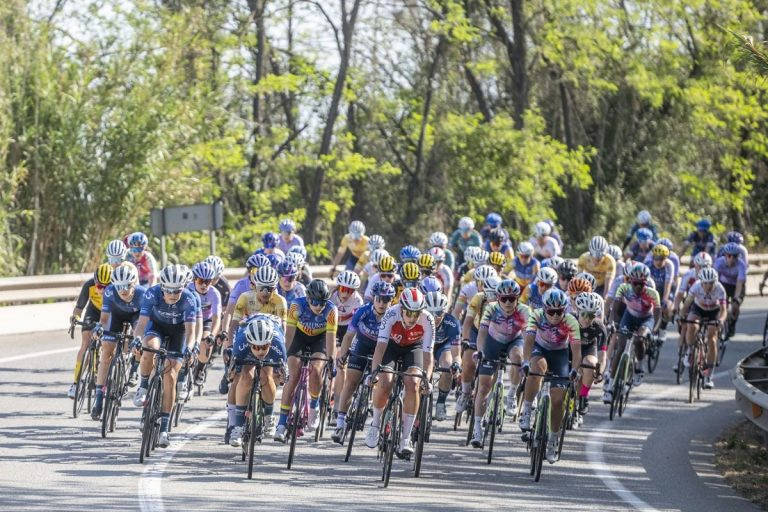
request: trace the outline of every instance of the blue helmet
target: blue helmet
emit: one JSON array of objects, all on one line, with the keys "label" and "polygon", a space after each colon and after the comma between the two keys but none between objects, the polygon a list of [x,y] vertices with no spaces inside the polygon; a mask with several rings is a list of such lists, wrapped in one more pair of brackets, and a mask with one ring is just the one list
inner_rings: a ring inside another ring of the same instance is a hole
[{"label": "blue helmet", "polygon": [[492,212],[487,215],[486,220],[486,224],[493,228],[500,226],[502,223],[502,219],[501,215],[495,212]]},{"label": "blue helmet", "polygon": [[264,248],[270,249],[276,247],[278,241],[278,237],[275,233],[267,232],[262,237],[262,241]]},{"label": "blue helmet", "polygon": [[280,232],[290,233],[296,230],[296,225],[294,221],[290,219],[284,219],[280,221],[278,228]]},{"label": "blue helmet", "polygon": [[697,230],[704,231],[705,231],[709,230],[711,226],[711,222],[707,219],[703,218],[698,221],[697,220],[696,226]]},{"label": "blue helmet", "polygon": [[443,288],[441,283],[436,277],[432,276],[428,276],[423,279],[419,285],[419,289],[425,294],[432,292],[441,292]]},{"label": "blue helmet", "polygon": [[216,278],[216,270],[211,264],[206,261],[201,262],[197,263],[192,267],[192,272],[195,277],[204,280],[212,280]]},{"label": "blue helmet", "polygon": [[383,281],[379,281],[373,285],[372,292],[373,297],[384,297],[393,298],[396,293],[394,286],[390,283]]},{"label": "blue helmet", "polygon": [[274,253],[266,255],[267,260],[268,259],[269,263],[273,268],[277,268],[278,265],[285,259],[282,253]]},{"label": "blue helmet", "polygon": [[279,275],[285,277],[290,277],[298,275],[299,271],[298,267],[292,262],[288,260],[283,260],[277,265],[276,269]]},{"label": "blue helmet", "polygon": [[659,239],[658,239],[657,243],[666,247],[671,251],[673,250],[674,246],[673,242],[668,238],[661,238]]},{"label": "blue helmet", "polygon": [[399,256],[401,262],[406,262],[410,261],[415,262],[417,261],[421,254],[419,249],[412,245],[408,245],[403,247],[400,251]]},{"label": "blue helmet", "polygon": [[261,254],[253,254],[247,259],[246,264],[246,268],[249,270],[253,268],[262,268],[260,267],[270,266],[270,261],[265,255]]},{"label": "blue helmet", "polygon": [[734,255],[739,255],[741,251],[740,245],[735,243],[731,242],[726,244],[723,247],[723,251],[725,254]]},{"label": "blue helmet", "polygon": [[641,228],[637,230],[636,234],[638,241],[643,242],[649,241],[652,239],[653,235],[652,231],[650,229],[646,228]]},{"label": "blue helmet", "polygon": [[291,252],[295,252],[301,254],[304,259],[306,260],[307,256],[307,252],[305,247],[300,245],[294,245],[288,250],[289,254]]},{"label": "blue helmet", "polygon": [[742,234],[736,231],[731,231],[727,233],[726,238],[728,243],[733,243],[740,244],[740,245],[744,243],[744,238]]},{"label": "blue helmet", "polygon": [[148,244],[148,239],[146,235],[142,232],[134,232],[128,236],[128,246],[133,247],[146,247]]}]

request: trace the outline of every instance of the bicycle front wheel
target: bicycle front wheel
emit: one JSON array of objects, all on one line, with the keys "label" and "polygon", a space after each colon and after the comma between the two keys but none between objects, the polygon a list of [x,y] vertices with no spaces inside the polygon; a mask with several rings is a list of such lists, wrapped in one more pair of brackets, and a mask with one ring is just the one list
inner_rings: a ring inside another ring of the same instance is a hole
[{"label": "bicycle front wheel", "polygon": [[117,399],[116,392],[116,387],[120,386],[118,372],[121,370],[118,362],[120,357],[118,353],[111,361],[107,376],[105,387],[105,391],[103,395],[103,409],[101,423],[101,434],[102,438],[106,438],[112,424],[113,414],[113,408],[116,404]]},{"label": "bicycle front wheel", "polygon": [[288,428],[290,439],[290,445],[288,458],[287,469],[291,469],[293,462],[295,451],[296,441],[299,429],[302,427],[302,418],[304,403],[306,399],[302,386],[295,390],[297,394],[294,398],[291,415],[292,421],[289,422]]},{"label": "bicycle front wheel", "polygon": [[491,464],[496,433],[499,416],[498,414],[499,410],[500,400],[502,399],[500,390],[501,388],[500,383],[497,382],[494,386],[493,391],[492,398],[489,402],[490,412],[488,419],[488,423],[486,427],[486,436],[490,436],[488,446],[487,463]]},{"label": "bicycle front wheel", "polygon": [[647,356],[647,366],[650,375],[655,371],[659,360],[660,354],[660,347],[656,339],[652,339],[649,345],[649,350]]},{"label": "bicycle front wheel", "polygon": [[328,389],[328,379],[324,377],[323,379],[323,383],[320,397],[318,415],[319,413],[319,422],[314,434],[314,441],[317,442],[323,436],[327,410],[327,406],[329,402]]},{"label": "bicycle front wheel", "polygon": [[698,341],[694,346],[692,351],[692,355],[690,363],[689,378],[689,390],[688,403],[693,403],[696,389],[699,377],[699,369],[698,365],[699,351],[700,351]]},{"label": "bicycle front wheel", "polygon": [[73,406],[73,417],[77,418],[80,412],[82,411],[88,392],[89,383],[91,379],[91,363],[93,355],[92,351],[89,348],[85,353],[83,358],[79,377],[76,384],[76,391]]},{"label": "bicycle front wheel", "polygon": [[535,437],[535,466],[534,481],[538,482],[540,479],[543,461],[545,457],[546,447],[548,441],[550,408],[549,396],[544,396],[541,401],[540,408],[540,416],[537,422]]},{"label": "bicycle front wheel", "polygon": [[368,387],[361,383],[355,392],[350,410],[345,425],[345,430],[343,442],[347,442],[347,447],[344,461],[348,462],[351,455],[352,449],[358,428],[359,423],[364,424],[367,411],[367,394],[366,390]]},{"label": "bicycle front wheel", "polygon": [[255,445],[256,439],[262,435],[263,431],[264,418],[260,395],[259,393],[255,393],[255,397],[252,403],[253,408],[250,417],[248,444],[247,450],[248,454],[248,479],[252,479],[253,472]]},{"label": "bicycle front wheel", "polygon": [[414,464],[414,476],[419,478],[423,453],[423,452],[428,426],[428,416],[427,412],[429,407],[429,402],[426,397],[422,397],[418,414],[418,429],[416,433],[416,441],[414,453],[415,457]]},{"label": "bicycle front wheel", "polygon": [[401,434],[402,422],[402,403],[398,398],[394,405],[394,409],[391,415],[387,427],[389,431],[387,449],[385,460],[384,471],[383,475],[384,479],[384,488],[388,487],[394,458],[394,454],[399,444]]}]

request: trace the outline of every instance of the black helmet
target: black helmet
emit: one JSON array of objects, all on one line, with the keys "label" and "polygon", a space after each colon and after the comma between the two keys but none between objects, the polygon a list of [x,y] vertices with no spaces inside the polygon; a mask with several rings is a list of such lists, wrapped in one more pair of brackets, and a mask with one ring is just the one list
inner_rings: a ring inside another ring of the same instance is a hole
[{"label": "black helmet", "polygon": [[562,278],[568,280],[572,279],[577,273],[578,271],[577,265],[571,260],[564,260],[557,268],[558,275]]},{"label": "black helmet", "polygon": [[488,238],[491,243],[498,244],[502,243],[504,239],[504,235],[501,229],[497,228],[489,230]]},{"label": "black helmet", "polygon": [[331,297],[331,293],[327,285],[324,280],[318,279],[313,279],[307,287],[306,292],[307,298],[313,300],[322,301],[326,301]]}]

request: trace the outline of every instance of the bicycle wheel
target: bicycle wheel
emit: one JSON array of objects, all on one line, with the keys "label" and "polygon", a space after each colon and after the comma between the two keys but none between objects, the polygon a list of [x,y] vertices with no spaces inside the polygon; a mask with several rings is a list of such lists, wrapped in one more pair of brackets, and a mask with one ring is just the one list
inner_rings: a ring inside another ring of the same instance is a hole
[{"label": "bicycle wheel", "polygon": [[537,426],[536,439],[536,464],[534,477],[534,481],[537,482],[540,480],[543,460],[545,458],[546,448],[549,432],[549,412],[550,405],[548,396],[543,396],[541,402],[540,407],[542,411],[540,421]]},{"label": "bicycle wheel", "polygon": [[694,399],[695,391],[699,377],[698,373],[699,369],[698,366],[699,350],[700,352],[699,346],[698,339],[693,348],[689,371],[689,392],[688,403],[693,403]]},{"label": "bicycle wheel", "polygon": [[91,374],[91,364],[92,352],[89,348],[85,353],[82,361],[80,374],[76,384],[76,389],[75,398],[73,404],[73,417],[77,418],[84,405]]},{"label": "bicycle wheel", "polygon": [[624,377],[626,373],[626,369],[625,367],[628,363],[628,359],[624,354],[620,360],[614,380],[612,398],[609,411],[609,419],[613,420],[615,415],[618,414],[620,401],[624,386]]},{"label": "bicycle wheel", "polygon": [[683,359],[685,355],[686,347],[684,344],[681,344],[679,348],[678,353],[676,373],[676,384],[680,384],[682,380],[682,376],[684,371],[684,364]]},{"label": "bicycle wheel", "polygon": [[[351,455],[355,437],[361,423],[364,425],[367,414],[367,391],[368,387],[361,381],[353,396],[353,400],[346,420],[344,437],[342,441],[347,443],[347,447],[344,461],[347,463]],[[349,436],[348,440],[345,438]]]},{"label": "bicycle wheel", "polygon": [[250,416],[250,420],[247,451],[248,453],[248,479],[252,479],[254,459],[255,445],[256,440],[262,435],[263,429],[264,418],[261,400],[260,393],[254,393],[254,398],[251,403],[253,407]]},{"label": "bicycle wheel", "polygon": [[419,478],[421,466],[424,447],[426,441],[428,414],[429,402],[425,399],[421,399],[418,415],[419,426],[416,435],[416,443],[414,453],[415,457],[414,464],[414,476]]},{"label": "bicycle wheel", "polygon": [[429,443],[430,439],[431,429],[433,416],[432,412],[434,408],[433,401],[433,397],[431,393],[427,397],[426,427],[424,439],[424,443]]},{"label": "bicycle wheel", "polygon": [[468,406],[468,411],[473,411],[469,415],[467,419],[467,433],[465,441],[465,446],[468,446],[471,440],[474,430],[475,417],[473,413],[474,409],[474,399],[472,402],[468,403],[467,408]]},{"label": "bicycle wheel", "polygon": [[294,397],[292,407],[292,411],[290,416],[291,420],[288,424],[288,429],[290,437],[290,444],[287,469],[291,469],[295,452],[295,448],[298,431],[301,427],[304,404],[306,399],[305,394],[305,386],[299,386]]},{"label": "bicycle wheel", "polygon": [[492,460],[493,448],[497,429],[497,425],[499,417],[499,403],[503,398],[500,393],[501,387],[499,381],[494,386],[491,400],[489,401],[490,413],[486,430],[486,435],[490,436],[488,446],[487,463],[491,464]]},{"label": "bicycle wheel", "polygon": [[565,404],[564,417],[561,425],[559,438],[558,440],[557,455],[558,461],[561,454],[565,436],[567,430],[572,429],[572,425],[574,420],[575,410],[575,386],[570,382],[566,395],[564,403]]},{"label": "bicycle wheel", "polygon": [[117,372],[120,370],[118,365],[119,355],[116,355],[111,361],[108,372],[105,387],[105,391],[103,395],[103,406],[101,424],[101,434],[102,438],[106,438],[112,424],[113,414],[113,405],[116,403],[115,387],[119,385]]},{"label": "bicycle wheel", "polygon": [[148,457],[153,447],[154,433],[157,428],[156,421],[156,416],[159,411],[158,407],[156,411],[156,396],[158,389],[155,383],[156,377],[151,380],[143,411],[142,418],[143,423],[141,448],[140,457],[140,462],[144,463],[144,458]]},{"label": "bicycle wheel", "polygon": [[656,338],[652,336],[649,346],[649,350],[647,356],[647,366],[650,375],[655,371],[660,357],[660,347]]},{"label": "bicycle wheel", "polygon": [[329,401],[328,390],[328,379],[323,376],[323,381],[319,403],[319,408],[318,412],[319,416],[319,422],[318,426],[315,430],[314,437],[314,441],[317,442],[323,436],[327,409],[327,405]]},{"label": "bicycle wheel", "polygon": [[720,336],[718,339],[717,349],[718,349],[716,361],[716,366],[720,366],[722,362],[727,346],[727,340]]},{"label": "bicycle wheel", "polygon": [[402,423],[401,419],[402,415],[402,401],[398,398],[395,402],[394,409],[392,412],[388,426],[389,430],[387,452],[386,452],[383,478],[384,476],[384,488],[388,487],[390,479],[394,455],[400,440]]}]

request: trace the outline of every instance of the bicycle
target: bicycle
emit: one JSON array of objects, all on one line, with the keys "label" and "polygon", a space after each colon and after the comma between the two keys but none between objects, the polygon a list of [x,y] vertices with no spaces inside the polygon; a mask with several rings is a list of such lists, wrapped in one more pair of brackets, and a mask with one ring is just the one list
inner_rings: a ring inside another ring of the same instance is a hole
[{"label": "bicycle", "polygon": [[[100,340],[92,338],[81,362],[81,369],[76,384],[76,389],[73,407],[73,417],[77,418],[87,400],[87,411],[91,410],[96,388],[96,379],[100,356]],[[71,339],[74,339],[75,326],[82,326],[84,330],[92,330],[95,324],[73,320],[68,331]]]},{"label": "bicycle", "polygon": [[165,371],[165,364],[168,354],[167,350],[163,348],[155,349],[148,347],[142,347],[141,351],[155,354],[154,371],[149,381],[146,398],[142,412],[141,424],[142,438],[140,457],[140,462],[143,463],[146,457],[149,457],[151,451],[155,449],[159,438],[161,423],[161,413],[163,393],[163,383]]},{"label": "bicycle", "polygon": [[248,470],[247,468],[248,479],[252,479],[254,458],[254,449],[256,440],[261,444],[265,426],[265,422],[264,407],[261,398],[261,385],[259,376],[262,367],[271,367],[275,368],[283,365],[282,361],[276,362],[265,362],[258,359],[255,364],[255,376],[249,396],[247,407],[245,414],[245,422],[243,427],[242,446],[242,461],[248,460]]},{"label": "bicycle", "polygon": [[[179,372],[179,375],[184,375],[184,381],[177,380],[177,385],[176,400],[171,415],[173,421],[171,423],[173,427],[177,427],[179,423],[183,410],[187,402],[191,399],[193,387],[192,364],[192,359],[186,359],[182,368]],[[183,383],[186,383],[186,393],[181,393],[184,388]]]},{"label": "bicycle", "polygon": [[[433,397],[426,379],[426,375],[422,374],[422,395],[419,404],[419,408],[411,435],[411,440],[414,446],[414,464],[413,469],[415,477],[419,477],[420,473],[424,444],[428,442],[431,430],[433,403]],[[450,369],[438,368],[435,373],[446,371],[450,372]]]},{"label": "bicycle", "polygon": [[465,442],[465,446],[468,446],[471,440],[473,434],[474,424],[474,409],[475,393],[479,379],[480,364],[476,364],[474,375],[472,380],[468,397],[467,396],[466,408],[463,413],[456,413],[456,418],[454,424],[454,431],[460,423],[462,414],[466,414],[467,430],[467,434]]},{"label": "bicycle", "polygon": [[613,420],[617,412],[619,416],[622,416],[627,404],[631,390],[633,386],[633,376],[635,363],[634,344],[637,338],[640,338],[636,332],[629,332],[626,328],[622,328],[620,332],[625,336],[625,345],[620,357],[615,374],[613,378],[613,394],[609,411],[609,419]]},{"label": "bicycle", "polygon": [[286,431],[287,435],[290,439],[290,445],[287,465],[287,469],[291,469],[295,452],[296,439],[304,435],[304,430],[308,424],[309,408],[309,398],[308,383],[310,368],[310,362],[318,360],[323,361],[328,361],[327,357],[312,357],[310,353],[304,352],[299,356],[301,362],[301,366],[298,377],[298,381],[291,404],[291,408],[288,417],[286,425]]},{"label": "bicycle", "polygon": [[[571,430],[578,426],[578,412],[576,409],[576,382],[580,382],[580,380],[573,380],[569,379],[568,387],[567,387],[564,399],[564,413],[561,425],[560,434],[558,440],[557,455],[558,461],[561,455],[565,436],[567,430]],[[588,366],[582,365],[581,367],[594,368]]]},{"label": "bicycle", "polygon": [[550,392],[551,382],[568,378],[562,377],[550,372],[543,374],[530,372],[528,376],[537,376],[542,377],[542,385],[537,395],[537,406],[533,424],[531,430],[527,436],[527,447],[530,453],[530,475],[534,476],[534,481],[538,482],[540,479],[543,460],[546,456],[546,447],[551,433],[550,428],[552,409]]},{"label": "bicycle", "polygon": [[108,370],[105,385],[103,413],[101,424],[101,434],[103,438],[107,438],[107,432],[115,432],[117,420],[123,397],[127,395],[128,389],[127,379],[133,357],[124,351],[126,344],[131,338],[131,327],[130,323],[125,323],[121,333],[104,331],[107,335],[114,336],[116,347]]},{"label": "bicycle", "polygon": [[647,366],[649,374],[652,374],[655,370],[659,361],[662,345],[663,347],[663,340],[658,333],[654,334],[652,333],[649,339],[646,351],[646,356]]},{"label": "bicycle", "polygon": [[696,400],[700,400],[701,392],[705,378],[704,373],[706,366],[706,356],[708,351],[706,340],[706,333],[709,326],[720,326],[719,322],[711,320],[704,322],[684,320],[685,323],[698,324],[693,346],[691,348],[689,370],[689,390],[688,403],[692,403]]},{"label": "bicycle", "polygon": [[[718,350],[715,365],[718,366],[721,364],[727,347],[727,343],[735,332],[735,322],[731,309],[731,300],[729,298],[727,304],[727,315],[724,329],[719,329],[717,344]],[[766,336],[764,327],[763,343],[765,344]],[[766,321],[766,327],[768,327],[768,318]]]},{"label": "bicycle", "polygon": [[314,437],[314,441],[317,442],[323,435],[326,422],[326,417],[330,422],[333,417],[332,410],[332,401],[330,396],[331,390],[330,384],[331,376],[328,370],[328,366],[325,366],[321,377],[322,384],[318,407],[319,421],[318,426],[315,430]]},{"label": "bicycle", "polygon": [[355,437],[357,432],[363,432],[370,407],[371,391],[371,387],[365,384],[371,368],[372,356],[367,356],[365,366],[362,373],[361,379],[353,395],[351,406],[348,412],[341,444],[343,445],[349,435],[346,453],[344,461],[347,462],[350,458]]},{"label": "bicycle", "polygon": [[504,403],[505,396],[504,389],[503,378],[506,368],[506,355],[502,354],[500,358],[496,360],[489,360],[483,359],[483,362],[489,362],[493,364],[495,368],[495,380],[491,391],[488,397],[488,401],[483,421],[484,425],[483,446],[486,444],[486,440],[490,437],[488,446],[487,463],[491,465],[494,444],[496,433],[501,433],[506,413]]}]

